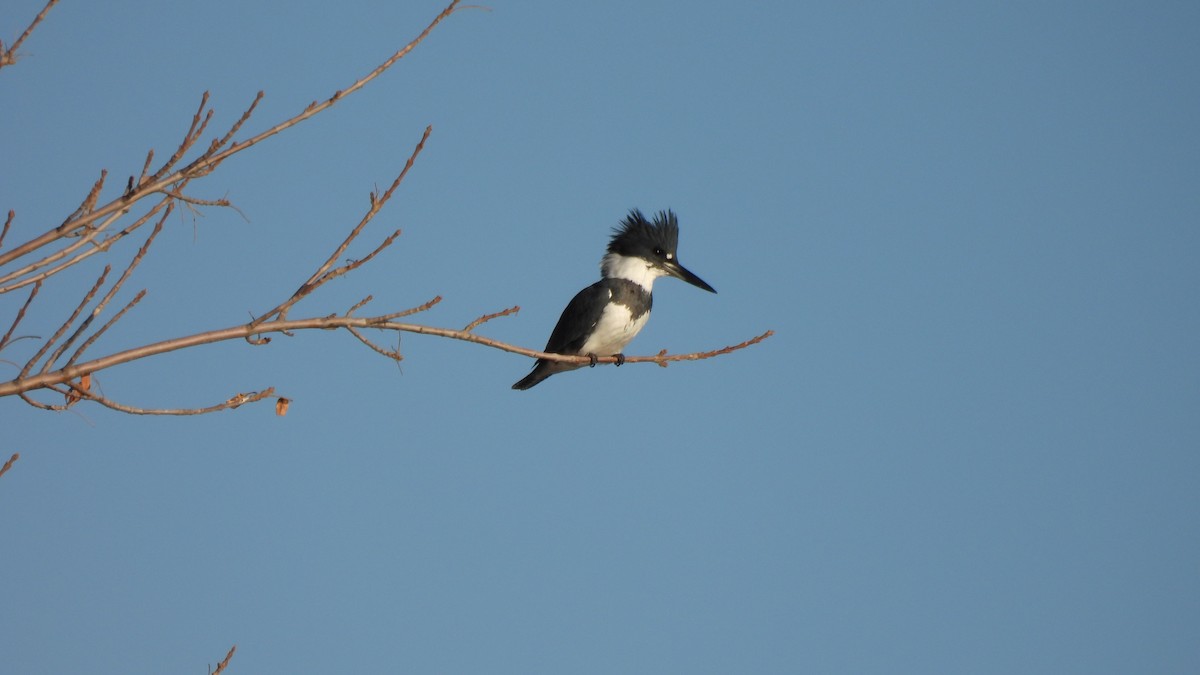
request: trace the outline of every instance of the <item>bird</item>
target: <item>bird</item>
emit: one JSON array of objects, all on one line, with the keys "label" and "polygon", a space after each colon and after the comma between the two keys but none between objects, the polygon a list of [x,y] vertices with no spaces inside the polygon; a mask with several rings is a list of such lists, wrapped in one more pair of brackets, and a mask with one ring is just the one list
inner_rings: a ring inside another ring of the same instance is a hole
[{"label": "bird", "polygon": [[[601,279],[576,294],[564,310],[551,334],[544,351],[548,353],[589,356],[593,368],[600,356],[615,356],[617,367],[626,361],[622,351],[646,324],[652,308],[652,287],[655,279],[662,276],[672,276],[714,294],[716,290],[680,264],[676,255],[678,242],[678,219],[672,210],[659,211],[651,221],[636,207],[614,229],[605,254],[600,263]],[[579,364],[539,359],[530,373],[511,387],[516,390],[528,390],[552,375],[583,367]]]}]

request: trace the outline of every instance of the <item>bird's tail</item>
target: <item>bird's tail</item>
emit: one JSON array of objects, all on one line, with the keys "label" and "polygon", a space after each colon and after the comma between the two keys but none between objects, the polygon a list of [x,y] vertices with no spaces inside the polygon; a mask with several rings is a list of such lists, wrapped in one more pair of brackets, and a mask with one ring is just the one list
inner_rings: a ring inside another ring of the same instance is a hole
[{"label": "bird's tail", "polygon": [[513,390],[526,390],[531,388],[550,376],[556,372],[549,367],[549,363],[544,361],[539,360],[531,372],[519,381],[512,385]]},{"label": "bird's tail", "polygon": [[511,387],[516,390],[526,390],[536,385],[552,375],[559,373],[576,369],[581,366],[560,362],[538,360],[530,373]]}]

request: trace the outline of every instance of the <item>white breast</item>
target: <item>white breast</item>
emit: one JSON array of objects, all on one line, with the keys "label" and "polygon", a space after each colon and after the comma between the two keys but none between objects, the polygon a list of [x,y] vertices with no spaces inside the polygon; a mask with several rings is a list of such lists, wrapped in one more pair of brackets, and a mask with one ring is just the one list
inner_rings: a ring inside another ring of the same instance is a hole
[{"label": "white breast", "polygon": [[634,320],[628,306],[610,303],[605,308],[592,333],[581,349],[581,354],[595,354],[599,356],[609,356],[622,353],[624,348],[644,326],[649,318],[650,312],[646,312]]}]

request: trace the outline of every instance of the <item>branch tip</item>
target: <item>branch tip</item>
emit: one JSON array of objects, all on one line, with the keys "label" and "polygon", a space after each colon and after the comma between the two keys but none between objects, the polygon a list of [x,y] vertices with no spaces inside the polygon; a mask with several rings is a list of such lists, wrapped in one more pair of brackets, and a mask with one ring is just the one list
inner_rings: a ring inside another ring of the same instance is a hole
[{"label": "branch tip", "polygon": [[220,662],[210,675],[219,675],[228,665],[237,649],[237,645],[235,643],[228,652],[223,661]]},{"label": "branch tip", "polygon": [[482,315],[463,328],[463,333],[469,333],[478,326],[493,319],[518,313],[520,309],[519,305],[494,313]]},{"label": "branch tip", "polygon": [[12,456],[6,461],[0,469],[0,476],[7,472],[20,458],[20,453],[14,452]]}]

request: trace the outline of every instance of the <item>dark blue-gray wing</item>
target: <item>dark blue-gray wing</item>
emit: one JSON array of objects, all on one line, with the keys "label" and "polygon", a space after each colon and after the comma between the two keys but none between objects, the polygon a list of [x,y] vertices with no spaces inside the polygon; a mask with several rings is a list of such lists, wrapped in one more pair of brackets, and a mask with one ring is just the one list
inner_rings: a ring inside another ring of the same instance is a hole
[{"label": "dark blue-gray wing", "polygon": [[551,334],[544,351],[553,353],[578,354],[589,335],[598,322],[609,299],[609,291],[602,280],[580,291],[564,310]]},{"label": "dark blue-gray wing", "polygon": [[[609,291],[602,280],[582,290],[575,296],[564,310],[551,334],[544,351],[552,353],[578,354],[591,331],[598,322],[609,299]],[[554,374],[576,369],[579,365],[540,360],[535,362],[533,370],[525,377],[513,385],[513,389],[524,390],[532,387]]]}]

